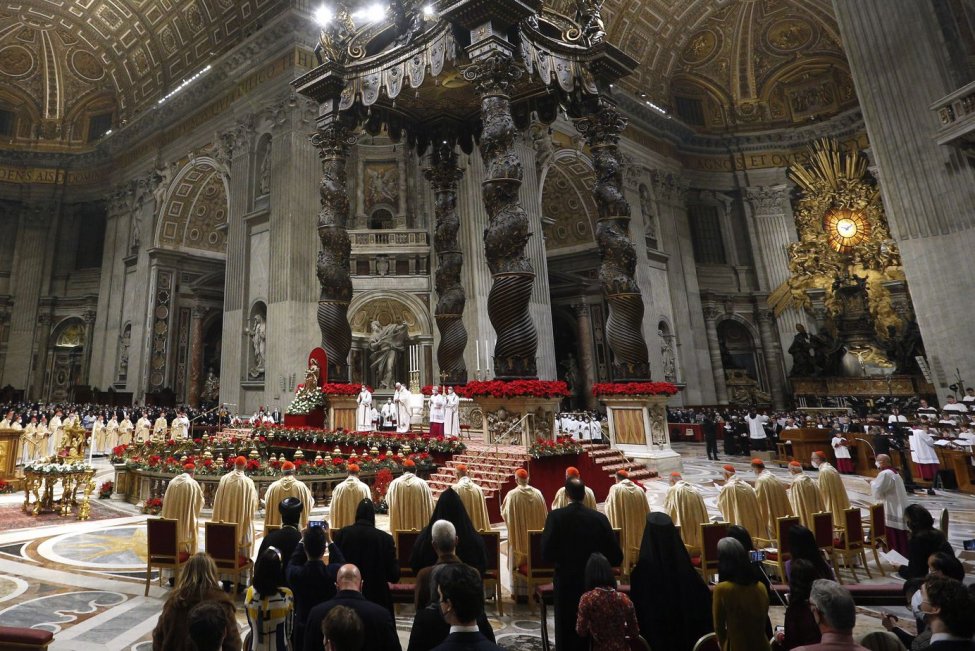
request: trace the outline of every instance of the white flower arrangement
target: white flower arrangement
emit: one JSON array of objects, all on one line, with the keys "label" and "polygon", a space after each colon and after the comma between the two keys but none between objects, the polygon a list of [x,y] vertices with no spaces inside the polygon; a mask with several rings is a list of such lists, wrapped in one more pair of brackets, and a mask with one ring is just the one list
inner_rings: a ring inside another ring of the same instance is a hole
[{"label": "white flower arrangement", "polygon": [[309,391],[301,390],[296,393],[295,397],[286,410],[286,414],[293,415],[306,415],[319,408],[324,405],[324,397],[321,391],[316,389]]},{"label": "white flower arrangement", "polygon": [[43,461],[35,461],[25,466],[23,471],[45,474],[68,474],[93,471],[93,467],[85,462],[75,462],[62,464]]}]

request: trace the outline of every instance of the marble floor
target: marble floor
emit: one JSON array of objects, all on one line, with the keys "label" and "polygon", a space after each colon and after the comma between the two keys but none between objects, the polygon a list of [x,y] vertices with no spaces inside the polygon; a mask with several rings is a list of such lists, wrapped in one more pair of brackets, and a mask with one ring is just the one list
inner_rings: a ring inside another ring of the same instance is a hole
[{"label": "marble floor", "polygon": [[[92,510],[97,519],[81,522],[50,516],[35,517],[27,527],[21,518],[13,517],[23,500],[23,495],[0,495],[0,626],[24,626],[54,631],[56,635],[51,651],[148,651],[151,647],[151,633],[169,589],[153,582],[148,597],[143,596],[145,572],[145,517],[130,504],[102,499]],[[540,623],[537,615],[524,605],[516,605],[506,598],[504,617],[496,616],[495,604],[488,602],[488,613],[500,644],[507,649],[540,649]],[[917,494],[911,498],[928,507],[937,518],[942,508],[947,508],[951,516],[950,540],[960,550],[962,540],[975,538],[975,497],[940,489],[935,496]],[[706,460],[702,444],[678,444],[674,447],[684,456],[685,478],[702,488],[709,511],[717,516],[717,487],[713,484],[723,463],[730,462],[749,476],[748,459],[736,458],[714,462]],[[843,478],[853,503],[865,508],[869,502],[869,486],[864,478],[849,476]],[[648,498],[654,510],[661,510],[668,482],[662,479],[648,482]],[[862,609],[856,632],[861,635],[879,627],[878,610]],[[403,607],[398,614],[398,628],[405,648],[412,620],[411,608]],[[107,461],[97,462],[96,485],[113,477]],[[782,607],[773,608],[773,623],[782,620]],[[380,515],[378,526],[385,528],[388,521]],[[247,628],[242,614],[238,615],[242,630]],[[773,467],[772,472],[785,476],[786,471]],[[894,581],[888,576],[873,581]],[[502,539],[506,537],[504,526],[500,527]],[[551,615],[546,625],[552,627]]]}]

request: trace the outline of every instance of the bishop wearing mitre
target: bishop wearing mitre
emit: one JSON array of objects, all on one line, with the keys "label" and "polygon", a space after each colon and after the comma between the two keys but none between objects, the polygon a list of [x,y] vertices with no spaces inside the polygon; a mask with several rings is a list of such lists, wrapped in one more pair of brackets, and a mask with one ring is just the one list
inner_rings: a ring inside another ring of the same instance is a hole
[{"label": "bishop wearing mitre", "polygon": [[329,515],[331,528],[338,529],[354,524],[356,520],[356,513],[359,503],[365,499],[371,499],[371,491],[368,485],[361,481],[358,476],[360,469],[357,464],[348,464],[348,477],[340,483],[333,489]]},{"label": "bishop wearing mitre", "polygon": [[845,527],[845,510],[850,508],[850,501],[841,476],[834,466],[827,462],[827,458],[823,451],[817,451],[812,454],[811,462],[813,466],[818,469],[819,475],[818,483],[820,492],[822,496],[824,510],[832,512],[834,527]]},{"label": "bishop wearing mitre", "polygon": [[777,518],[794,515],[792,509],[785,486],[769,471],[765,467],[764,461],[760,458],[754,458],[750,464],[756,475],[755,488],[763,520],[766,524],[767,531],[753,533],[753,536],[767,540],[777,539]]},{"label": "bishop wearing mitre", "polygon": [[701,549],[701,525],[709,522],[708,513],[703,497],[697,488],[682,478],[681,472],[673,471],[670,477],[670,487],[666,493],[664,510],[669,514],[675,525],[680,526],[680,532],[685,546],[697,550]]},{"label": "bishop wearing mitre", "polygon": [[106,453],[107,439],[107,428],[102,414],[98,414],[92,425],[91,442],[94,454],[102,455]]},{"label": "bishop wearing mitre", "polygon": [[620,541],[624,556],[622,565],[624,574],[629,574],[629,570],[636,562],[638,558],[647,516],[649,512],[649,503],[644,489],[634,483],[629,477],[628,470],[621,469],[616,472],[614,485],[610,487],[605,506],[605,514],[614,529],[620,529]]},{"label": "bishop wearing mitre", "polygon": [[194,478],[195,465],[187,462],[184,467],[184,472],[172,479],[167,487],[163,500],[161,517],[177,520],[177,538],[180,551],[192,555],[197,552],[198,518],[204,503],[204,496],[201,486]]},{"label": "bishop wearing mitre", "polygon": [[110,419],[106,425],[107,437],[107,453],[111,453],[114,448],[119,445],[119,424],[115,412],[113,411]]},{"label": "bishop wearing mitre", "polygon": [[253,519],[258,506],[258,493],[252,479],[245,475],[247,459],[239,455],[235,460],[234,470],[224,475],[219,482],[214,499],[212,522],[232,522],[238,524],[238,549],[241,555],[250,557],[254,538]]},{"label": "bishop wearing mitre", "polygon": [[[553,500],[551,507],[552,511],[570,505],[570,500],[566,497],[565,486],[559,488]],[[583,503],[584,506],[595,510],[597,505],[594,493],[591,488],[585,485],[585,497]],[[565,478],[567,482],[571,479],[575,478],[581,480],[580,472],[576,467],[566,467]]]},{"label": "bishop wearing mitre", "polygon": [[118,424],[118,445],[127,445],[132,442],[132,435],[134,431],[134,426],[127,414],[124,414],[123,420]]},{"label": "bishop wearing mitre", "polygon": [[476,531],[490,531],[491,529],[484,493],[480,486],[473,481],[468,475],[468,470],[466,464],[458,464],[455,468],[455,473],[458,479],[452,487],[460,498],[471,520]]},{"label": "bishop wearing mitre", "polygon": [[150,432],[151,422],[147,417],[145,413],[141,413],[140,416],[135,425],[135,441],[133,442],[140,443],[144,442],[148,439]]},{"label": "bishop wearing mitre", "polygon": [[153,422],[152,435],[155,438],[160,439],[164,438],[168,430],[168,422],[163,411],[161,412],[157,419]]},{"label": "bishop wearing mitre", "polygon": [[725,521],[744,527],[753,537],[762,535],[766,528],[759,505],[757,495],[754,488],[736,474],[735,468],[731,464],[727,464],[722,467],[725,481],[719,492],[718,499],[718,507]]},{"label": "bishop wearing mitre", "polygon": [[397,531],[419,531],[426,527],[430,519],[434,506],[434,500],[432,491],[426,481],[416,476],[415,471],[415,462],[407,458],[403,463],[403,474],[392,481],[389,485],[386,496],[386,500],[389,508],[389,528],[394,537]]},{"label": "bishop wearing mitre", "polygon": [[794,460],[789,462],[789,470],[794,478],[789,494],[790,501],[794,515],[799,517],[802,525],[812,530],[814,526],[813,521],[813,514],[824,510],[821,495],[815,481],[809,476],[804,474],[800,462]]},{"label": "bishop wearing mitre", "polygon": [[528,531],[540,531],[544,529],[547,512],[546,504],[542,493],[537,489],[529,485],[529,473],[523,468],[518,468],[515,473],[516,486],[504,496],[501,508],[502,517],[506,524],[508,533],[508,544],[507,551],[509,574],[511,579],[510,590],[514,596],[527,595],[527,584],[522,576],[515,570],[526,563],[530,544]]},{"label": "bishop wearing mitre", "polygon": [[266,532],[269,525],[279,527],[282,523],[281,514],[278,507],[281,501],[289,497],[294,497],[300,500],[302,504],[302,509],[299,522],[302,530],[307,526],[308,519],[315,502],[311,491],[308,486],[294,477],[295,465],[290,461],[285,461],[281,466],[283,476],[270,485],[265,494],[265,513],[264,524]]}]

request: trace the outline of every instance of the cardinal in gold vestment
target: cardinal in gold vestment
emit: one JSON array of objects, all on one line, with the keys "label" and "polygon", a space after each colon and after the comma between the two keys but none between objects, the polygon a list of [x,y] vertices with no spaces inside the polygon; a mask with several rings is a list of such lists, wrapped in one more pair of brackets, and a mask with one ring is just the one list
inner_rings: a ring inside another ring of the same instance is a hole
[{"label": "cardinal in gold vestment", "polygon": [[824,452],[818,451],[812,454],[812,465],[818,469],[819,473],[818,485],[822,496],[824,510],[832,512],[834,527],[843,527],[845,520],[845,510],[850,508],[850,501],[840,474],[833,466],[826,461]]},{"label": "cardinal in gold vestment", "polygon": [[764,462],[761,458],[752,459],[752,467],[756,474],[755,489],[763,520],[766,524],[766,531],[760,532],[753,535],[766,540],[772,540],[776,538],[777,532],[777,519],[781,517],[793,516],[793,512],[784,484],[765,468]]},{"label": "cardinal in gold vestment", "polygon": [[797,460],[789,463],[789,471],[795,476],[789,494],[790,501],[794,514],[798,516],[803,526],[813,530],[813,514],[823,511],[823,505],[821,495],[815,481],[810,476],[803,474],[801,465]]},{"label": "cardinal in gold vestment", "polygon": [[254,537],[253,519],[258,506],[258,493],[253,481],[243,473],[248,460],[244,457],[239,455],[235,461],[235,469],[222,477],[218,485],[214,498],[212,521],[238,523],[238,545],[241,555],[250,557]]},{"label": "cardinal in gold vestment", "polygon": [[460,464],[454,468],[459,480],[452,486],[462,502],[476,531],[490,531],[491,528],[484,495],[481,487],[471,480],[467,473],[467,468],[465,464]]},{"label": "cardinal in gold vestment", "polygon": [[622,469],[616,472],[616,483],[610,488],[605,505],[605,514],[613,528],[620,529],[620,542],[624,555],[622,567],[624,574],[629,574],[630,569],[638,559],[649,507],[645,491],[628,478],[628,471]]},{"label": "cardinal in gold vestment", "polygon": [[[565,493],[565,487],[559,488],[553,500],[551,508],[553,510],[567,506],[571,503]],[[583,505],[594,510],[598,507],[593,490],[587,486],[585,488],[585,496]],[[579,470],[574,467],[568,467],[565,472],[565,477],[566,481],[573,478],[581,479]]]},{"label": "cardinal in gold vestment", "polygon": [[270,525],[280,526],[282,522],[279,506],[280,502],[289,497],[294,497],[302,501],[302,509],[299,522],[302,530],[307,526],[308,519],[315,502],[311,490],[302,482],[293,477],[295,466],[291,461],[285,461],[281,467],[284,476],[271,484],[265,494],[265,516],[264,523],[265,529]]},{"label": "cardinal in gold vestment", "polygon": [[198,482],[192,477],[196,466],[192,463],[186,463],[184,467],[184,473],[172,479],[167,487],[163,500],[161,517],[177,520],[177,535],[180,551],[193,555],[197,552],[198,520],[199,515],[204,503],[204,497],[202,489]]},{"label": "cardinal in gold vestment", "polygon": [[335,529],[340,529],[355,523],[357,509],[360,502],[365,499],[371,499],[371,491],[368,485],[363,482],[358,478],[359,466],[351,463],[348,467],[349,476],[333,489],[329,514],[330,526]]},{"label": "cardinal in gold vestment", "polygon": [[680,527],[680,533],[685,546],[699,550],[702,544],[701,539],[701,524],[709,522],[708,512],[702,495],[693,485],[682,479],[681,473],[675,471],[671,473],[671,486],[667,492],[665,500],[665,510],[676,525]]},{"label": "cardinal in gold vestment", "polygon": [[729,464],[723,467],[725,479],[725,484],[721,487],[718,497],[718,506],[726,522],[744,527],[752,537],[759,536],[765,531],[765,523],[762,516],[755,490],[736,474],[734,467]]},{"label": "cardinal in gold vestment", "polygon": [[528,532],[532,530],[541,531],[544,527],[547,514],[547,507],[542,493],[537,489],[529,485],[529,474],[524,468],[519,468],[515,474],[517,486],[505,495],[501,508],[502,516],[507,526],[508,534],[508,543],[507,552],[509,572],[511,579],[510,589],[513,595],[527,595],[527,585],[521,575],[517,573],[516,569],[526,562],[530,543]]},{"label": "cardinal in gold vestment", "polygon": [[414,475],[415,463],[411,458],[403,462],[404,474],[392,481],[387,490],[386,499],[389,509],[389,525],[390,531],[395,537],[395,532],[402,531],[421,530],[427,525],[433,511],[434,503],[432,491],[426,481]]}]

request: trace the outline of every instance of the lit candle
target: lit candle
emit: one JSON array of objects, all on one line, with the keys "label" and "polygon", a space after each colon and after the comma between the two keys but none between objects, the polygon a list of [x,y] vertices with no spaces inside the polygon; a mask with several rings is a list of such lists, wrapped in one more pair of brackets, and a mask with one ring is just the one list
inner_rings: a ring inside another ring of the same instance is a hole
[{"label": "lit candle", "polygon": [[481,370],[480,365],[480,351],[479,340],[475,340],[476,350],[476,363],[477,369],[475,369],[479,372]]}]

